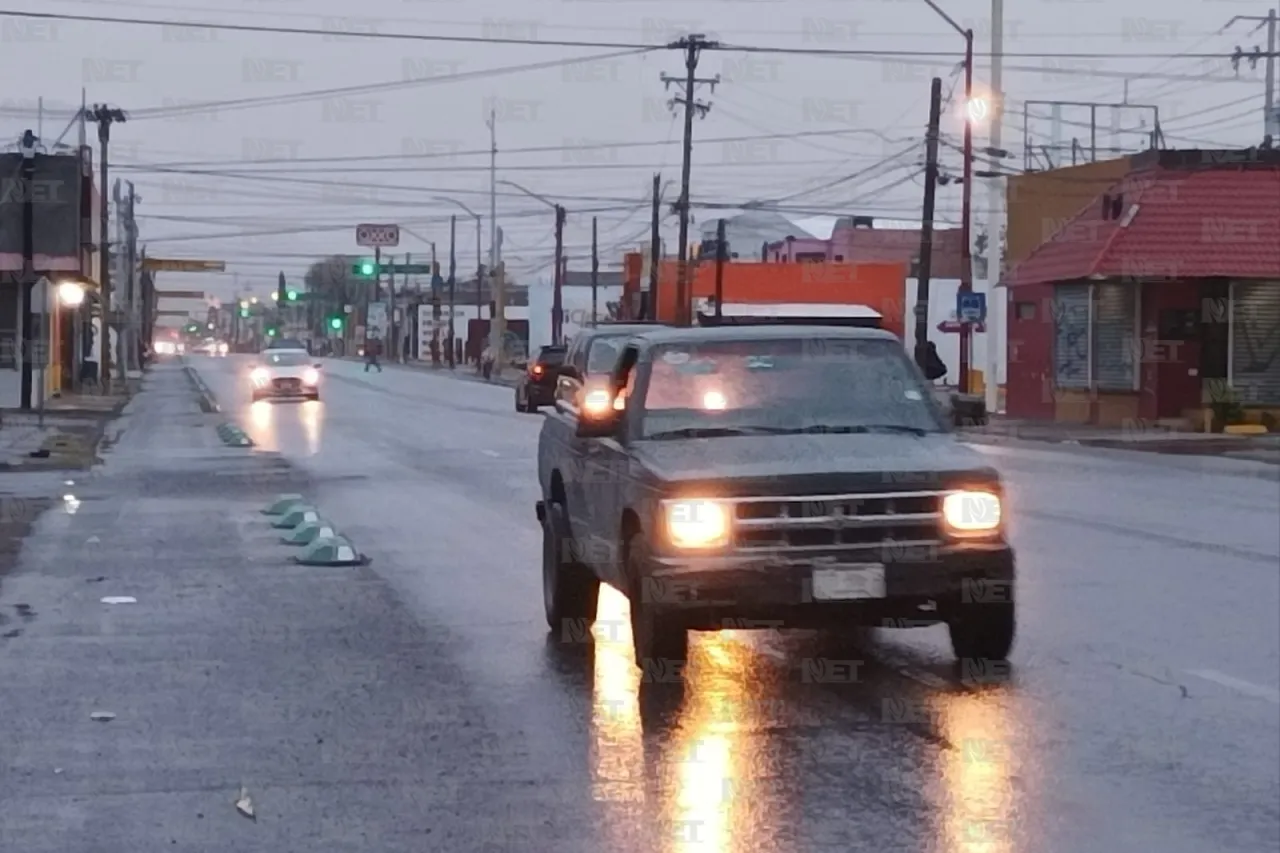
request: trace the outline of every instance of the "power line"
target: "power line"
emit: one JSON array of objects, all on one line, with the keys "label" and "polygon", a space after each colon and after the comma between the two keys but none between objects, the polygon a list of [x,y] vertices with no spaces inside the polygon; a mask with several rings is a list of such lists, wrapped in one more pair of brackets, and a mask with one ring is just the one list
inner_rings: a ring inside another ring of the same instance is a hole
[{"label": "power line", "polygon": [[[222,31],[334,37],[334,31],[321,28],[219,23],[159,18],[64,14],[8,10],[0,10],[0,16],[87,23],[161,27],[184,27]],[[684,39],[666,45],[578,40],[550,40],[488,36],[459,36],[410,33],[348,32],[341,35],[353,39],[409,41],[444,43],[646,51],[665,49],[685,49]],[[954,51],[800,48],[718,43],[711,49],[750,53],[857,58],[948,58],[956,56]],[[1190,58],[1223,59],[1223,54],[1176,54],[1109,52],[1003,52],[1002,56],[1013,58],[1138,59]],[[974,57],[990,58],[991,54],[975,52]]]}]

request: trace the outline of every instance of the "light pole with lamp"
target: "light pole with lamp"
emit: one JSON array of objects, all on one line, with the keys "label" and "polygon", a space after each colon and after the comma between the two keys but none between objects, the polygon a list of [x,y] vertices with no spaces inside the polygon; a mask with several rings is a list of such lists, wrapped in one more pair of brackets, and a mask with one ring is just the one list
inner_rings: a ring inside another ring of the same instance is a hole
[{"label": "light pole with lamp", "polygon": [[[986,113],[985,102],[979,107],[973,100],[973,58],[974,35],[972,30],[962,27],[932,0],[923,0],[932,10],[965,39],[964,78],[964,108],[962,206],[962,260],[960,292],[965,293],[972,291],[971,220],[971,207],[973,168],[973,149],[972,130],[975,110],[979,110],[984,118]],[[960,361],[958,382],[961,393],[968,393],[972,335],[968,324],[962,324],[960,334]]]},{"label": "light pole with lamp", "polygon": [[[562,342],[563,311],[562,299],[564,254],[563,233],[567,212],[563,206],[514,182],[504,180],[496,182],[511,187],[534,199],[546,204],[555,211],[555,262],[553,284],[552,327],[552,342],[555,346]],[[505,332],[505,318],[499,317],[500,330]]]},{"label": "light pole with lamp", "polygon": [[[463,203],[450,197],[442,196],[432,196],[429,200],[438,201],[453,204],[474,218],[476,227],[476,254],[477,262],[476,271],[477,295],[478,307],[481,300],[481,285],[484,269],[482,249],[482,216]],[[453,347],[454,329],[454,306],[451,301],[450,306],[449,333],[450,347]],[[477,318],[479,320],[479,310]]]}]

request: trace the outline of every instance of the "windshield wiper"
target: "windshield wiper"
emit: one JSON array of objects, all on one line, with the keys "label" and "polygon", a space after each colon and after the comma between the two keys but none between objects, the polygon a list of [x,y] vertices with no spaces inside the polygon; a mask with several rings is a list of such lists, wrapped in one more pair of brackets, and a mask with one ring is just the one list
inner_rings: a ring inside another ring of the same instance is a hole
[{"label": "windshield wiper", "polygon": [[791,429],[760,426],[731,427],[727,426],[703,427],[689,427],[658,432],[646,436],[647,439],[665,439],[772,435],[782,435],[794,433]]},{"label": "windshield wiper", "polygon": [[930,431],[925,429],[906,425],[894,424],[873,424],[835,425],[817,424],[788,431],[797,434],[850,434],[891,433],[908,434],[920,436],[926,436]]}]

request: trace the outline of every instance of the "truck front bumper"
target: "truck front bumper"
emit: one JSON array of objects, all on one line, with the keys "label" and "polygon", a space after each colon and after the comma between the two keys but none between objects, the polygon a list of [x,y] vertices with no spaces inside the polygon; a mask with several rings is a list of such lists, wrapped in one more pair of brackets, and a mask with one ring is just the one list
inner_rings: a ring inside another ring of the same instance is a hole
[{"label": "truck front bumper", "polygon": [[[791,555],[667,557],[655,556],[643,570],[640,586],[645,605],[668,614],[682,613],[693,624],[751,626],[752,621],[773,627],[817,628],[909,618],[923,625],[942,620],[949,609],[960,603],[1012,603],[1016,570],[1014,551],[1005,543],[992,544],[947,546],[922,554],[876,564],[874,556],[866,559],[843,557],[839,563]],[[814,571],[838,571],[855,565],[883,565],[884,596],[846,599],[821,598],[815,595]]]}]

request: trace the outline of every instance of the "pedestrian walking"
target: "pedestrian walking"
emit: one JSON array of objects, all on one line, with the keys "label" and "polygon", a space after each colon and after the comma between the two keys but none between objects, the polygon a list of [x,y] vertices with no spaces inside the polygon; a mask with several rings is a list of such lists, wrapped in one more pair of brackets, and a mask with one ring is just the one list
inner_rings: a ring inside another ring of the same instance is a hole
[{"label": "pedestrian walking", "polygon": [[366,359],[364,372],[368,373],[371,367],[375,367],[381,373],[383,369],[379,361],[379,350],[381,345],[381,341],[374,339],[370,339],[366,344],[365,351]]}]

